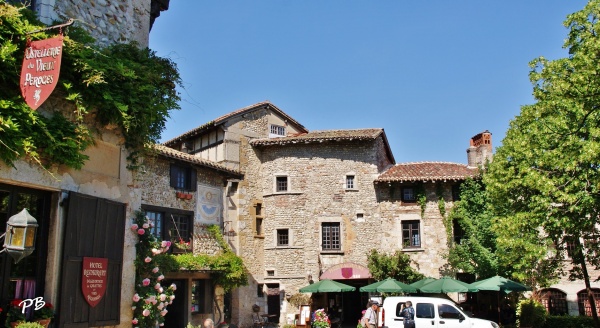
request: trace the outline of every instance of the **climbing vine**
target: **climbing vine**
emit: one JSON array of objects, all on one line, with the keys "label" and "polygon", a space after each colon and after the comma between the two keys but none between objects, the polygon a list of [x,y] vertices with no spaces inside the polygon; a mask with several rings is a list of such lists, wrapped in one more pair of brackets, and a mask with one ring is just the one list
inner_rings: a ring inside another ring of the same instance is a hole
[{"label": "climbing vine", "polygon": [[[39,32],[31,34],[27,33],[44,27],[27,8],[0,0],[0,159],[9,166],[19,159],[26,159],[47,167],[54,164],[65,165],[79,170],[88,158],[83,151],[94,142],[93,135],[103,128],[116,128],[123,135],[125,147],[130,150],[130,165],[136,165],[145,145],[158,142],[170,112],[180,108],[178,104],[180,97],[175,87],[181,83],[176,65],[169,59],[158,57],[152,50],[139,48],[137,44],[117,44],[102,48],[94,46],[94,40],[81,28],[72,25],[65,32],[60,80],[50,99],[65,101],[47,101],[37,112],[30,109],[21,95],[19,76],[27,39],[38,40],[52,37],[56,31]],[[70,103],[73,110],[67,108]]]},{"label": "climbing vine", "polygon": [[427,199],[424,186],[423,185],[419,185],[416,189],[416,198],[421,210],[421,216],[423,219],[426,208],[427,203]]}]

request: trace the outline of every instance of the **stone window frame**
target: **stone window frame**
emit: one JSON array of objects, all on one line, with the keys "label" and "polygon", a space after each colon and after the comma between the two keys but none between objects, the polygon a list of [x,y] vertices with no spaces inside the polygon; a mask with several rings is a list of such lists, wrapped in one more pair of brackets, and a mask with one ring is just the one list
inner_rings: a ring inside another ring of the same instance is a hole
[{"label": "stone window frame", "polygon": [[[289,248],[293,246],[294,244],[295,237],[293,231],[289,227],[283,226],[279,226],[281,227],[275,227],[273,230],[273,248]],[[288,244],[286,245],[279,245],[278,240],[279,236],[278,232],[281,230],[287,230],[288,236]]]},{"label": "stone window frame", "polygon": [[[319,246],[319,250],[321,254],[338,254],[343,255],[345,251],[345,226],[343,221],[341,217],[323,217],[318,219],[319,227],[319,240],[318,238]],[[340,248],[332,250],[327,249],[323,249],[323,243],[322,245],[323,235],[323,223],[338,223],[340,228],[339,227],[340,233],[339,231],[340,243]]]},{"label": "stone window frame", "polygon": [[[255,238],[264,238],[264,227],[265,209],[262,201],[254,200],[251,209],[252,212],[251,215],[253,219],[252,224],[253,233]],[[260,219],[261,223],[260,234],[258,232],[258,222]],[[260,213],[256,210],[260,207]]]},{"label": "stone window frame", "polygon": [[[292,190],[292,185],[290,177],[288,173],[285,173],[281,172],[283,173],[278,173],[274,174],[273,180],[273,184],[272,189],[274,194],[281,194],[290,193]],[[279,191],[278,188],[278,178],[282,178],[285,177],[287,182],[287,186],[286,190],[283,190]]]},{"label": "stone window frame", "polygon": [[[358,179],[356,173],[351,171],[352,172],[347,172],[344,177],[344,190],[349,191],[358,191]],[[352,187],[349,187],[349,177],[352,177]]]},{"label": "stone window frame", "polygon": [[[412,185],[408,185],[410,186],[402,186],[400,189],[401,195],[400,193],[400,198],[403,203],[413,204],[417,202],[417,190],[416,186]],[[405,190],[412,190],[412,199],[409,199],[405,197]]]},{"label": "stone window frame", "polygon": [[288,228],[281,228],[275,230],[276,236],[276,243],[277,247],[286,247],[290,246],[290,229]]}]

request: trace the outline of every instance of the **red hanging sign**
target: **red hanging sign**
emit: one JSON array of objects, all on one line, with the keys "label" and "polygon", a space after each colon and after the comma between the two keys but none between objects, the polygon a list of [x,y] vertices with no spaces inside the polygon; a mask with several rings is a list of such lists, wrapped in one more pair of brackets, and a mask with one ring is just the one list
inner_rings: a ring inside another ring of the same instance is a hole
[{"label": "red hanging sign", "polygon": [[42,40],[28,42],[26,49],[22,67],[20,84],[23,97],[28,105],[35,111],[49,97],[57,84],[60,71],[61,60],[63,47],[63,36],[60,35],[56,37]]},{"label": "red hanging sign", "polygon": [[82,282],[82,290],[85,299],[91,307],[95,307],[100,302],[104,295],[107,285],[108,258],[99,258],[83,257]]}]

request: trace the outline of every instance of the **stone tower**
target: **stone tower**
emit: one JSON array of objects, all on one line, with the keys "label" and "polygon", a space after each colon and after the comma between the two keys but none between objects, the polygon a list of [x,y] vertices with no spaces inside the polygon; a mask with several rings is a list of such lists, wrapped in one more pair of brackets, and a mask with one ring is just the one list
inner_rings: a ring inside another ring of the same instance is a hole
[{"label": "stone tower", "polygon": [[491,162],[493,157],[492,138],[492,133],[487,130],[476,135],[470,139],[470,145],[467,150],[468,162],[468,167],[476,167],[483,166],[487,162]]}]

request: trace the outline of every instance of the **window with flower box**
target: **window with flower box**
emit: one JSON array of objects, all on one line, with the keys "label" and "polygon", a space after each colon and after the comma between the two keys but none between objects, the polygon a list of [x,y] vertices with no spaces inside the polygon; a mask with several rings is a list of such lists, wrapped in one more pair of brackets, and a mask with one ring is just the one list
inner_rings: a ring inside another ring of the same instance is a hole
[{"label": "window with flower box", "polygon": [[[159,207],[147,205],[143,205],[142,209],[153,224],[154,225],[151,229],[151,233],[161,240],[168,240],[174,243],[189,242],[193,232],[193,212],[176,209]],[[170,248],[175,251],[176,247]]]}]

